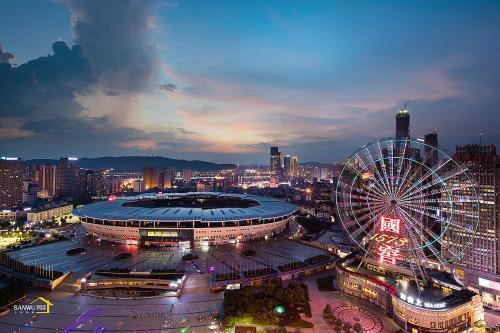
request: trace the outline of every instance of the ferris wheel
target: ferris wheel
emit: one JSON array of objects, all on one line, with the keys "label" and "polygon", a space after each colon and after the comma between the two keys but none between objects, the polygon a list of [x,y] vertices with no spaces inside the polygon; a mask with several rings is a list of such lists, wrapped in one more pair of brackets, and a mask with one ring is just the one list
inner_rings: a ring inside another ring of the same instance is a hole
[{"label": "ferris wheel", "polygon": [[351,238],[364,252],[364,258],[375,260],[383,265],[404,266],[414,271],[415,275],[425,276],[425,268],[431,262],[444,264],[459,261],[468,251],[479,222],[479,202],[475,184],[469,176],[465,167],[454,160],[451,154],[439,147],[427,144],[421,139],[381,139],[363,146],[347,160],[338,180],[336,190],[336,199],[337,213],[344,228]]}]

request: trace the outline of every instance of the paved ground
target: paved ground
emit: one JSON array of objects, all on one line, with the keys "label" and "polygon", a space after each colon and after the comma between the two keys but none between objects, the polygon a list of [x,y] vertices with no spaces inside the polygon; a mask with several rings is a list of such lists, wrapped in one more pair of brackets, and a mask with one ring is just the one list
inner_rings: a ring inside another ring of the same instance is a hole
[{"label": "paved ground", "polygon": [[[191,250],[175,248],[166,248],[148,249],[102,241],[102,242],[85,235],[80,228],[79,237],[70,241],[63,241],[9,252],[9,256],[28,264],[46,267],[50,266],[53,270],[80,272],[84,273],[101,269],[120,268],[136,269],[138,271],[145,271],[153,269],[176,269],[183,271],[191,266],[181,260],[182,256]],[[278,238],[253,242],[213,246],[209,248],[198,248],[192,251],[198,255],[196,262],[196,268],[206,273],[210,267],[217,273],[231,273],[270,267],[275,268],[279,265],[303,260],[309,257],[325,253],[326,252],[307,245],[288,240],[286,233]],[[87,252],[83,255],[68,256],[65,251],[82,246]],[[247,249],[254,250],[257,254],[251,257],[241,257],[241,252]],[[124,252],[130,252],[132,257],[125,259],[115,259],[116,255]]]},{"label": "paved ground", "polygon": [[[377,307],[368,302],[345,294],[339,291],[329,292],[322,292],[318,290],[316,280],[320,277],[331,275],[331,271],[316,274],[306,279],[305,282],[308,287],[309,294],[311,302],[312,318],[303,318],[314,323],[314,333],[323,332],[333,332],[324,320],[322,313],[324,308],[328,303],[334,309],[341,306],[356,307],[362,311],[352,310],[345,319],[351,319],[352,322],[356,317],[364,321],[366,327],[370,327],[370,320],[364,318],[370,318],[381,323],[381,330],[366,330],[366,332],[373,333],[391,333],[399,328],[386,314]],[[359,323],[363,325],[364,322]]]},{"label": "paved ground", "polygon": [[0,332],[47,332],[62,331],[66,330],[73,332],[178,332],[182,327],[191,326],[190,332],[209,332],[214,331],[208,328],[213,321],[210,316],[219,309],[222,303],[223,294],[212,294],[193,283],[188,279],[188,283],[195,286],[179,298],[169,297],[135,300],[122,300],[106,299],[61,292],[39,292],[31,293],[25,303],[29,303],[39,296],[49,299],[53,304],[50,315],[39,314],[31,327],[24,326],[33,318],[31,313],[12,313],[0,319]]},{"label": "paved ground", "polygon": [[[190,325],[190,332],[213,332],[209,325],[214,321],[208,317],[216,311],[221,311],[223,293],[216,294],[208,293],[207,275],[190,275],[186,283],[187,287],[180,298],[168,297],[137,300],[119,300],[99,298],[58,291],[52,292],[42,292],[30,293],[27,303],[39,296],[46,297],[54,304],[50,315],[39,315],[30,328],[23,326],[30,321],[32,314],[22,313],[12,313],[5,317],[0,319],[0,332],[4,333],[15,332],[29,333],[63,331],[68,328],[73,332],[100,332],[104,328],[105,332],[179,332],[182,327]],[[358,317],[362,320],[367,316],[374,316],[381,324],[381,330],[369,333],[389,333],[397,329],[396,324],[377,308],[369,303],[343,294],[339,292],[320,292],[317,287],[316,281],[318,277],[328,275],[332,272],[323,272],[309,277],[304,280],[308,287],[312,310],[312,318],[303,318],[314,323],[314,329],[306,330],[302,329],[301,332],[333,332],[322,318],[322,312],[327,303],[334,308],[341,306],[355,306],[360,309]]]},{"label": "paved ground", "polygon": [[485,320],[490,327],[500,324],[500,311],[497,311],[489,309],[485,309]]}]

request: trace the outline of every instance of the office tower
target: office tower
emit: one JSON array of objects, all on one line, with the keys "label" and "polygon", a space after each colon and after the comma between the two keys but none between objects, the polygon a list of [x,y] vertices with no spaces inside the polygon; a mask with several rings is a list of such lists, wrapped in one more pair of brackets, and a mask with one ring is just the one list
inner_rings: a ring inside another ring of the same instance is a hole
[{"label": "office tower", "polygon": [[286,176],[290,177],[291,171],[291,156],[289,155],[285,155],[283,159],[283,170]]},{"label": "office tower", "polygon": [[21,158],[4,157],[0,157],[0,209],[10,209],[22,205],[23,199],[23,162]]},{"label": "office tower", "polygon": [[298,177],[298,157],[296,156],[292,156],[290,162],[290,176],[296,178],[294,177]]},{"label": "office tower", "polygon": [[182,177],[183,181],[188,182],[190,181],[193,176],[192,170],[190,169],[183,169],[182,172]]},{"label": "office tower", "polygon": [[281,154],[278,147],[271,147],[270,150],[270,168],[273,173],[277,174],[281,173],[282,169],[281,158]]},{"label": "office tower", "polygon": [[424,159],[426,166],[431,167],[432,167],[437,164],[438,158],[438,150],[431,148],[437,148],[438,146],[438,138],[437,131],[433,129],[433,132],[425,135],[424,137],[425,151],[425,155]]},{"label": "office tower", "polygon": [[[461,264],[470,269],[491,273],[500,273],[500,269],[498,260],[500,248],[498,248],[500,235],[498,223],[499,215],[498,201],[499,193],[499,159],[496,153],[496,145],[469,144],[462,146],[456,146],[455,159],[463,163],[469,170],[469,174],[477,185],[477,193],[479,196],[479,225],[474,235],[469,251],[462,259]],[[460,242],[460,232],[451,233],[452,237],[451,241]],[[454,209],[468,209],[465,207],[457,207]],[[465,199],[468,193],[463,193]]]},{"label": "office tower", "polygon": [[38,187],[41,193],[45,193],[40,197],[48,198],[55,197],[56,195],[57,166],[50,164],[36,164],[29,166],[28,171],[29,176],[32,180],[38,184]]},{"label": "office tower", "polygon": [[402,107],[396,115],[396,140],[402,140],[406,139],[410,137],[410,114],[406,107],[406,105]]},{"label": "office tower", "polygon": [[162,189],[171,188],[175,179],[175,172],[173,169],[153,167],[144,167],[143,174],[144,184],[145,190],[156,189]]},{"label": "office tower", "polygon": [[69,157],[65,158],[60,158],[59,164],[57,166],[56,193],[59,196],[69,197],[76,198],[79,194],[79,166],[78,159],[73,157]]}]

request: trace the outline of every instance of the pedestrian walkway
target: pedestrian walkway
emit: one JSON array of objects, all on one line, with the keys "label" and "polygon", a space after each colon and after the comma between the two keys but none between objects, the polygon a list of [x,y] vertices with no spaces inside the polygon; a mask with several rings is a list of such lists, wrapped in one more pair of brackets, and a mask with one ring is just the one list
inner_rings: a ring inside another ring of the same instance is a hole
[{"label": "pedestrian walkway", "polygon": [[209,281],[209,274],[188,274],[184,282],[182,293],[183,295],[200,294],[210,294]]}]

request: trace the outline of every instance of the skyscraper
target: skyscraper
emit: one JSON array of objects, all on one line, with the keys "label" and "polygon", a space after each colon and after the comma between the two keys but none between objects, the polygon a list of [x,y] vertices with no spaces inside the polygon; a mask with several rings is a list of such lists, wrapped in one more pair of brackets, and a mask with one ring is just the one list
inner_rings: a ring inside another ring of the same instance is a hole
[{"label": "skyscraper", "polygon": [[278,147],[271,147],[270,150],[270,167],[272,172],[276,174],[280,174],[282,170],[281,158],[281,154]]},{"label": "skyscraper", "polygon": [[60,158],[59,164],[57,166],[56,193],[60,196],[76,198],[79,194],[79,166],[78,159],[73,157],[68,157],[66,158]]},{"label": "skyscraper", "polygon": [[293,177],[298,177],[298,157],[294,155],[294,156],[291,157],[290,164],[290,176]]},{"label": "skyscraper", "polygon": [[57,170],[57,166],[52,164],[35,164],[29,166],[28,170],[29,176],[33,181],[37,183],[40,191],[47,197],[52,197],[56,196],[56,188]]},{"label": "skyscraper", "polygon": [[424,160],[426,164],[428,167],[432,167],[437,163],[438,159],[438,150],[431,148],[437,148],[438,146],[438,138],[437,131],[433,129],[433,132],[425,135],[424,138],[425,147],[424,151],[425,155]]},{"label": "skyscraper", "polygon": [[23,162],[21,158],[2,157],[0,160],[0,209],[10,209],[21,205],[23,201]]},{"label": "skyscraper", "polygon": [[283,169],[286,176],[290,176],[291,172],[291,156],[289,155],[285,155],[283,158]]},{"label": "skyscraper", "polygon": [[499,163],[499,159],[496,153],[496,145],[491,145],[470,144],[462,146],[456,146],[455,159],[463,163],[469,170],[469,174],[477,184],[477,190],[479,197],[479,225],[477,229],[474,233],[473,241],[468,254],[464,256],[461,262],[464,266],[471,269],[495,274],[500,272],[500,266],[498,260],[500,230],[498,225],[499,211],[496,200],[498,200],[499,192],[498,181],[500,168],[498,168]]},{"label": "skyscraper", "polygon": [[146,190],[155,189],[164,189],[173,187],[173,182],[175,178],[175,172],[173,169],[154,167],[144,167],[143,172],[144,186]]},{"label": "skyscraper", "polygon": [[410,114],[406,107],[406,105],[402,107],[396,115],[396,140],[403,140],[410,137]]},{"label": "skyscraper", "polygon": [[104,196],[108,195],[105,184],[104,175],[102,171],[90,170],[82,170],[79,176],[79,180],[80,186],[79,184],[80,193],[78,194],[88,197],[95,197]]},{"label": "skyscraper", "polygon": [[193,176],[193,173],[191,169],[183,169],[182,172],[182,177],[183,181],[188,182],[190,181]]}]

